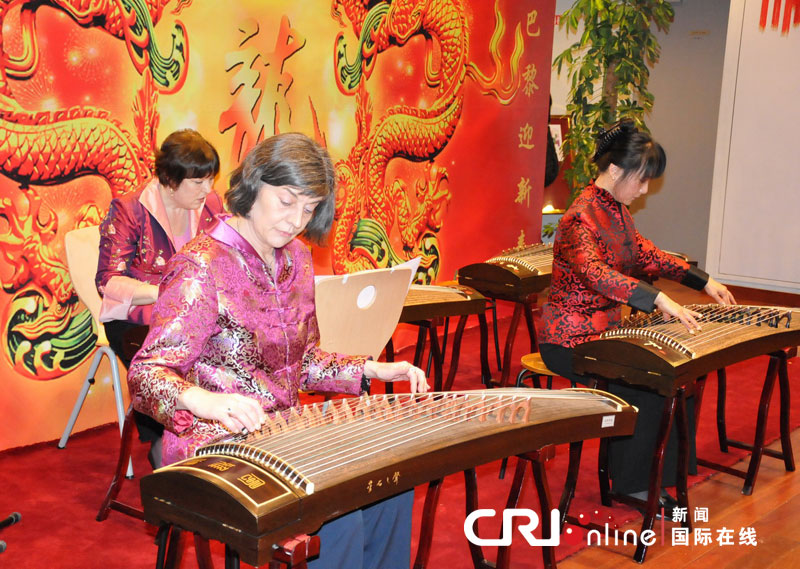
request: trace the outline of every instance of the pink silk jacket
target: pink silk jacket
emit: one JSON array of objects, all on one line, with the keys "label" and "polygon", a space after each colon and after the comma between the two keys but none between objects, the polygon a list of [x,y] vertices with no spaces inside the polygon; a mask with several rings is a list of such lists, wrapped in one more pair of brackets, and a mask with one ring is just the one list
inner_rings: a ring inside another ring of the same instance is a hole
[{"label": "pink silk jacket", "polygon": [[191,236],[173,236],[158,190],[157,179],[153,178],[140,192],[113,199],[108,212],[100,227],[100,253],[95,281],[99,292],[103,299],[100,316],[100,321],[125,320],[139,324],[148,324],[153,305],[131,306],[134,291],[142,282],[158,285],[166,268],[166,263],[189,238],[211,226],[216,220],[214,216],[222,211],[222,202],[214,191],[207,196],[204,206],[190,213],[190,224]]},{"label": "pink silk jacket", "polygon": [[129,390],[136,409],[153,417],[165,426],[163,445],[164,465],[193,455],[197,447],[226,432],[222,424],[197,418],[186,410],[176,410],[178,396],[193,385],[213,392],[238,393],[258,400],[266,411],[277,411],[299,405],[299,389],[359,395],[366,357],[339,355],[318,349],[319,335],[315,309],[313,268],[310,251],[301,241],[295,240],[276,252],[275,279],[250,244],[226,223],[221,220],[205,234],[198,235],[170,260],[154,307],[148,336],[132,363],[128,375]]}]

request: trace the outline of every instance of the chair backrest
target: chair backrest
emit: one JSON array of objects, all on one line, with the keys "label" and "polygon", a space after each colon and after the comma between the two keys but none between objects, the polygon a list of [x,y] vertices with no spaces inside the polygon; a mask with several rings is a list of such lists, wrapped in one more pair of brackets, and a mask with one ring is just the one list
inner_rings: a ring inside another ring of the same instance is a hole
[{"label": "chair backrest", "polygon": [[106,344],[104,328],[99,321],[99,315],[102,300],[95,285],[95,278],[99,256],[99,226],[91,226],[72,230],[65,235],[65,246],[68,270],[74,287],[80,300],[84,303],[89,310],[94,320],[98,336],[98,344]]},{"label": "chair backrest", "polygon": [[316,283],[315,291],[316,309],[321,340],[320,345],[326,351],[352,355],[370,355],[376,360],[396,328],[408,290],[412,272],[410,268],[369,270],[351,274],[323,277]]}]

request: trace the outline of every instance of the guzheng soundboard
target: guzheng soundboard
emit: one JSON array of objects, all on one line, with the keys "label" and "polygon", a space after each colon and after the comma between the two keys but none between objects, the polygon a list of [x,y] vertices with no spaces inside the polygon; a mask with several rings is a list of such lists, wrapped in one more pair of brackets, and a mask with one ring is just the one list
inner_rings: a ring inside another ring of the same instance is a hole
[{"label": "guzheng soundboard", "polygon": [[485,296],[513,301],[522,301],[531,294],[540,292],[549,286],[552,272],[553,252],[553,244],[538,244],[530,246],[519,247],[504,252],[483,262],[466,265],[458,270],[458,283],[474,288]]},{"label": "guzheng soundboard", "polygon": [[574,368],[577,373],[592,374],[602,377],[650,387],[662,394],[666,395],[708,373],[740,361],[800,344],[800,311],[783,307],[704,304],[694,304],[686,307],[701,314],[702,331],[692,334],[677,319],[667,320],[661,313],[637,314],[618,327],[604,332],[599,339],[578,345],[574,350]]},{"label": "guzheng soundboard", "polygon": [[486,299],[475,290],[469,287],[454,284],[446,286],[442,285],[422,285],[412,284],[408,291],[400,318],[400,322],[414,322],[439,317],[459,316],[466,314],[481,314],[485,309]]},{"label": "guzheng soundboard", "polygon": [[322,402],[273,416],[259,433],[236,435],[200,448],[194,457],[158,470],[140,480],[145,520],[156,525],[170,524],[228,544],[246,562],[259,567],[271,558],[273,544],[302,533],[312,533],[329,519],[435,479],[500,458],[540,449],[547,445],[584,440],[590,438],[631,434],[637,411],[623,401],[601,391],[578,389],[557,391],[525,389],[496,389],[457,392],[363,396]]}]

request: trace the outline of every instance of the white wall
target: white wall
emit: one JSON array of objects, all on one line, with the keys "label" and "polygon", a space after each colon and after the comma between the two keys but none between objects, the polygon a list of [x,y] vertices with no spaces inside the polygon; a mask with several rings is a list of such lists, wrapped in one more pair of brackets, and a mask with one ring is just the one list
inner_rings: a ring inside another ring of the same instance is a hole
[{"label": "white wall", "polygon": [[[647,121],[653,135],[666,149],[668,160],[667,171],[662,179],[651,185],[650,194],[633,205],[632,210],[639,231],[662,248],[686,253],[704,267],[705,262],[720,92],[729,6],[729,0],[685,0],[674,5],[675,19],[668,34],[657,34],[662,50],[661,59],[651,72],[650,89],[655,95],[654,109]],[[554,69],[551,84],[554,114],[563,114],[569,86],[565,71],[559,78]],[[554,56],[576,40],[557,28],[554,39]],[[572,5],[572,0],[557,0],[556,13],[562,13]]]},{"label": "white wall", "polygon": [[800,56],[800,26],[792,26],[786,35],[768,25],[762,30],[759,25],[762,0],[732,0],[720,110],[719,131],[716,143],[717,157],[714,175],[708,249],[708,266],[722,281],[748,286],[796,293],[800,292],[800,265],[797,261],[800,241],[800,185],[797,181],[797,167],[800,156],[797,140],[800,129],[800,78],[798,63]]}]

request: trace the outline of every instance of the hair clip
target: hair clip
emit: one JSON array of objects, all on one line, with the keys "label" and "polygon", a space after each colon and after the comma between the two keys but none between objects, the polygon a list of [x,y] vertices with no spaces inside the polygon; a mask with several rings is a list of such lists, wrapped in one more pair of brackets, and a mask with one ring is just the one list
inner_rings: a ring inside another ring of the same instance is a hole
[{"label": "hair clip", "polygon": [[601,132],[597,138],[596,151],[593,157],[595,163],[602,155],[606,153],[612,144],[621,134],[629,132],[636,132],[635,124],[631,118],[625,118],[618,121]]}]

